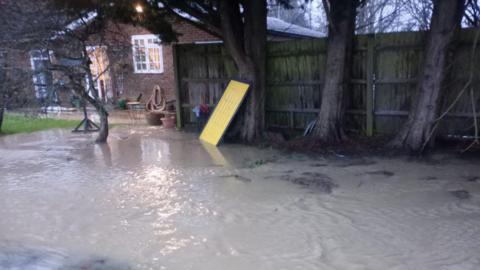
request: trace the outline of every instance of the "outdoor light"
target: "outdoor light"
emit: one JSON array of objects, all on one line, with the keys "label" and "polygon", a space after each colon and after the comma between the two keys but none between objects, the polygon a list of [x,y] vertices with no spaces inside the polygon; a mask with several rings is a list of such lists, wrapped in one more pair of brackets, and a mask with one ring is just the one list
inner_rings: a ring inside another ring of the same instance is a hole
[{"label": "outdoor light", "polygon": [[139,13],[143,13],[143,7],[139,4],[138,3],[135,7],[136,12]]}]

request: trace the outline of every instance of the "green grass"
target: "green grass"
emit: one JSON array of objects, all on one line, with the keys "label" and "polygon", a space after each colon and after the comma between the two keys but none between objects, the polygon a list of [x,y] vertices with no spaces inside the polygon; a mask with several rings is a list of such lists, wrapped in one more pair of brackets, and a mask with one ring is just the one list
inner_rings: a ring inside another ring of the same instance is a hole
[{"label": "green grass", "polygon": [[49,118],[27,117],[22,115],[10,114],[5,114],[4,120],[0,134],[5,134],[28,133],[47,129],[56,128],[73,128],[80,122],[77,120],[66,120]]}]

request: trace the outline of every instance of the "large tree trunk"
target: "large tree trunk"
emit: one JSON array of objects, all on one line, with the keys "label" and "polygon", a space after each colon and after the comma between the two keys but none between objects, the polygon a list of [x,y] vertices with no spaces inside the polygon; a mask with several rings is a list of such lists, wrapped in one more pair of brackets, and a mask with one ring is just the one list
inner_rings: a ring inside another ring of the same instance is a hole
[{"label": "large tree trunk", "polygon": [[447,57],[462,18],[465,0],[446,1],[440,0],[433,0],[434,5],[428,38],[424,53],[423,68],[418,87],[416,98],[412,103],[412,107],[407,122],[399,133],[390,143],[391,147],[397,148],[409,151],[413,153],[421,153],[427,148],[433,146],[435,135],[435,121],[438,116],[442,89],[442,84],[445,79],[448,64]]},{"label": "large tree trunk", "polygon": [[265,116],[265,105],[266,79],[266,49],[267,25],[266,20],[267,12],[266,1],[248,0],[244,4],[245,10],[245,48],[246,54],[251,60],[253,66],[247,67],[247,74],[243,74],[246,78],[251,81],[251,86],[250,93],[246,102],[246,108],[244,114],[244,127],[241,133],[241,138],[245,141],[251,142],[261,137],[264,130]]},{"label": "large tree trunk", "polygon": [[327,54],[325,78],[321,98],[321,105],[320,112],[317,118],[315,127],[312,134],[323,141],[336,143],[345,139],[345,135],[343,126],[344,106],[344,93],[349,84],[350,72],[349,66],[352,60],[352,47],[355,27],[356,1],[352,0],[335,0],[330,2],[330,6],[324,8],[328,9],[329,21],[329,32],[327,44]]},{"label": "large tree trunk", "polygon": [[250,83],[250,90],[244,105],[238,115],[233,128],[233,135],[239,137],[240,141],[248,142],[252,142],[261,137],[264,129],[264,109],[266,81],[266,17],[267,11],[265,1],[249,0],[245,0],[243,4],[245,18],[243,23],[239,9],[239,5],[224,1],[220,1],[220,10],[221,14],[223,38],[227,49],[234,61],[238,69],[238,74],[239,78]]}]

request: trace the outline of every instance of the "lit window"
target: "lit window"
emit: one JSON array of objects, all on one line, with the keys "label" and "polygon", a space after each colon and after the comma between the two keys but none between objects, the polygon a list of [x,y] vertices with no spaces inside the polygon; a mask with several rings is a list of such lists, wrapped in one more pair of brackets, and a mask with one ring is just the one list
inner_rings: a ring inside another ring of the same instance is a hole
[{"label": "lit window", "polygon": [[160,45],[160,41],[158,37],[154,35],[132,35],[133,55],[133,59],[134,69],[135,73],[163,73],[163,59],[162,46]]}]

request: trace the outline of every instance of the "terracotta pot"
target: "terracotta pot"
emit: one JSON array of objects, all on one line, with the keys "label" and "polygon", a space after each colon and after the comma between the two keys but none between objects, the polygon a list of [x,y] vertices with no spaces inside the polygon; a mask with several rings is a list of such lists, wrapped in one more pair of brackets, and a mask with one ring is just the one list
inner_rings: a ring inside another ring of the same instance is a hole
[{"label": "terracotta pot", "polygon": [[176,117],[174,116],[166,116],[168,117],[161,118],[163,126],[163,127],[168,128],[170,129],[175,127],[176,125]]},{"label": "terracotta pot", "polygon": [[149,125],[161,125],[162,123],[161,118],[165,115],[162,113],[158,113],[150,112],[146,114],[146,120]]}]

